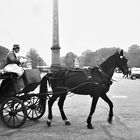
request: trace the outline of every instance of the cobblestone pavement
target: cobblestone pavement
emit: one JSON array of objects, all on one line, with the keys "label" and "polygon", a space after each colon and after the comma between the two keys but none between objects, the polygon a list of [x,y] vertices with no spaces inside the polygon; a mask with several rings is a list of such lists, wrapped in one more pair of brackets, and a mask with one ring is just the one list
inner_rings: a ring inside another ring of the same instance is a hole
[{"label": "cobblestone pavement", "polygon": [[86,127],[86,120],[89,113],[91,102],[91,98],[88,96],[78,96],[80,95],[69,96],[65,102],[65,111],[69,120],[70,120],[71,124],[70,126],[65,126],[64,122],[61,119],[59,110],[57,106],[57,102],[54,104],[53,111],[54,118],[53,119],[52,126],[48,128],[46,124],[47,114],[47,110],[43,117],[37,121],[27,120],[25,124],[21,128],[17,129],[10,129],[3,125],[3,124],[0,120],[0,140],[26,140],[24,139],[31,140],[92,140],[90,139],[99,140],[140,140],[140,96],[139,92],[140,84],[140,80],[121,79],[122,75],[115,75],[114,78],[116,80],[111,87],[108,95],[114,104],[114,115],[112,124],[108,124],[107,120],[108,114],[108,106],[103,100],[99,99],[96,110],[93,116],[92,123],[95,129],[89,130]]}]

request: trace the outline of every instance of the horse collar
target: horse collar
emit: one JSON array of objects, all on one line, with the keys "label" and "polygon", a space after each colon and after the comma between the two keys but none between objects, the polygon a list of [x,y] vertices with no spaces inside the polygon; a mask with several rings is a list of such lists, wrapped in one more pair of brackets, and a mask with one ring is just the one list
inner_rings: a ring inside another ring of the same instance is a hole
[{"label": "horse collar", "polygon": [[99,71],[101,72],[106,76],[108,80],[110,80],[109,76],[105,73],[101,66],[98,66]]},{"label": "horse collar", "polygon": [[109,78],[109,77],[104,71],[101,66],[98,66],[99,71],[103,73],[106,77],[108,79],[110,86],[112,83],[112,79]]}]

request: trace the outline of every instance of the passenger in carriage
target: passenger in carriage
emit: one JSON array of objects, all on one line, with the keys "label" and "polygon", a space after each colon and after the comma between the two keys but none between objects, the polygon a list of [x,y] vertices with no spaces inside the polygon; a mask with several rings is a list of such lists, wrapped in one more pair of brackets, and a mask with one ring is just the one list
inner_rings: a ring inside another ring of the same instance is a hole
[{"label": "passenger in carriage", "polygon": [[19,60],[18,59],[17,54],[19,53],[20,49],[19,45],[18,44],[14,44],[13,46],[13,50],[10,52],[8,54],[6,58],[5,63],[4,71],[7,72],[11,72],[16,73],[19,77],[22,76],[22,75],[24,71],[22,67],[21,68],[21,64]]},{"label": "passenger in carriage", "polygon": [[[12,51],[7,54],[3,70],[5,75],[6,72],[18,74],[17,75],[16,74],[17,78],[21,77],[24,71],[22,67],[21,66],[20,60],[18,60],[17,53],[19,53],[20,49],[19,45],[18,44],[14,44],[13,47]],[[10,78],[10,81],[8,77],[8,79],[3,79],[0,86],[0,104],[3,98],[3,96],[6,96],[5,91],[6,93],[7,89],[11,83],[12,82]]]},{"label": "passenger in carriage", "polygon": [[5,64],[6,65],[11,64],[15,64],[20,65],[20,63],[18,59],[17,58],[16,53],[19,53],[20,49],[19,45],[18,44],[14,44],[13,46],[13,50],[11,52],[10,51],[6,57]]}]

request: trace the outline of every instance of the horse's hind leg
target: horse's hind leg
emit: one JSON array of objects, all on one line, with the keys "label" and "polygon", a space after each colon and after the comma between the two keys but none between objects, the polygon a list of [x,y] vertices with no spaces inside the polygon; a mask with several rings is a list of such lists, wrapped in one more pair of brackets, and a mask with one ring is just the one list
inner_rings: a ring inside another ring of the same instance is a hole
[{"label": "horse's hind leg", "polygon": [[112,123],[113,113],[113,104],[111,100],[110,100],[106,94],[102,95],[101,97],[107,104],[108,102],[109,108],[110,106],[109,115],[108,122],[111,123]]},{"label": "horse's hind leg", "polygon": [[66,125],[70,125],[70,122],[68,121],[63,108],[65,99],[66,98],[66,94],[65,94],[61,96],[60,97],[58,103],[58,104],[60,111],[62,119],[64,120]]},{"label": "horse's hind leg", "polygon": [[53,96],[49,99],[48,104],[48,118],[47,122],[46,122],[49,127],[51,125],[51,121],[53,117],[52,112],[52,108],[53,104],[59,96],[57,95],[51,95]]}]

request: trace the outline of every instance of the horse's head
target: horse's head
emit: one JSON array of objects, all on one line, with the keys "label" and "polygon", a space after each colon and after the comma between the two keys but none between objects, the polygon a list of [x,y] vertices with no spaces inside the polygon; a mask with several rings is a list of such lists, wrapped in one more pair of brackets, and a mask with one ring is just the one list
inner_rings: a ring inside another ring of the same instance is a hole
[{"label": "horse's head", "polygon": [[116,53],[117,61],[117,67],[124,73],[122,74],[127,74],[128,72],[127,58],[123,55],[123,50],[121,50],[119,54],[119,52]]}]

